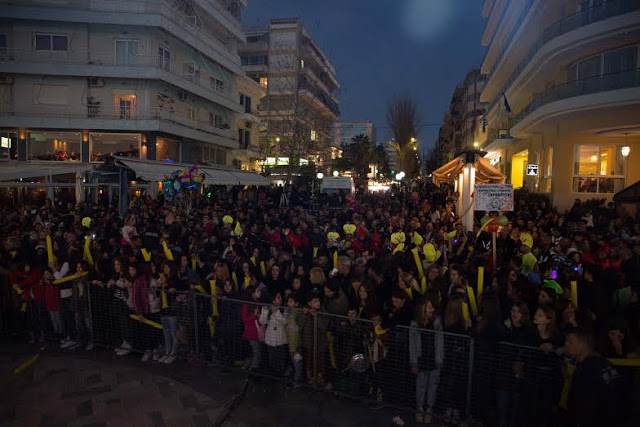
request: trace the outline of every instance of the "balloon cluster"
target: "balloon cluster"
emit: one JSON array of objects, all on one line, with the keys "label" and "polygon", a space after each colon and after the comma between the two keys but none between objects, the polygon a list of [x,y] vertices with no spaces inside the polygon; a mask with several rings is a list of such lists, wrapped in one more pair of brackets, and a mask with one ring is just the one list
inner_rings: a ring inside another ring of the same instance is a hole
[{"label": "balloon cluster", "polygon": [[506,226],[508,223],[508,219],[505,215],[495,216],[489,216],[485,215],[481,220],[481,230],[486,230],[491,233],[497,232],[500,226]]},{"label": "balloon cluster", "polygon": [[165,175],[163,181],[163,193],[167,199],[172,200],[177,196],[186,191],[200,189],[205,179],[205,173],[200,173],[197,165],[193,165],[184,171],[176,170],[169,176]]}]

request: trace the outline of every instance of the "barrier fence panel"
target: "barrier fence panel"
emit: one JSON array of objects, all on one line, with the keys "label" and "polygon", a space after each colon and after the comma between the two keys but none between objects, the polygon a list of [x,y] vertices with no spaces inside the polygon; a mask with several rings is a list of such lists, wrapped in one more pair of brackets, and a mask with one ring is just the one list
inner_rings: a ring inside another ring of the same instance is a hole
[{"label": "barrier fence panel", "polygon": [[[62,298],[59,310],[45,309],[41,302],[29,301],[20,310],[33,337],[61,340],[61,347],[68,349],[90,348],[97,345],[114,349],[120,355],[135,353],[147,360],[171,361],[185,357],[221,365],[225,368],[240,368],[297,386],[304,385],[332,391],[336,394],[381,405],[428,411],[430,417],[441,418],[446,422],[473,418],[485,425],[515,426],[524,425],[548,425],[565,421],[571,381],[576,368],[570,360],[551,351],[462,335],[404,326],[384,329],[380,323],[318,311],[288,307],[286,300],[276,306],[220,297],[217,289],[198,289],[187,292],[170,292],[154,288],[142,289],[86,281],[80,278],[59,284]],[[622,396],[629,397],[621,407],[631,415],[633,406],[632,396],[637,396],[639,371],[632,359],[619,359],[617,369],[621,375]]]}]

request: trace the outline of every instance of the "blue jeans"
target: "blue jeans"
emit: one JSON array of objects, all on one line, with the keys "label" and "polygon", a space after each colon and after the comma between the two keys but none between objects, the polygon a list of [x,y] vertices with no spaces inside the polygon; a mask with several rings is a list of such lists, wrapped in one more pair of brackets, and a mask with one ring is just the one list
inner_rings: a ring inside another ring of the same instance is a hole
[{"label": "blue jeans", "polygon": [[176,356],[179,344],[177,336],[178,322],[176,316],[162,316],[161,321],[163,328],[165,344],[165,354],[171,356]]},{"label": "blue jeans", "polygon": [[416,402],[417,408],[423,408],[426,400],[427,406],[432,407],[434,406],[436,400],[437,390],[440,376],[440,372],[439,368],[434,370],[426,371],[420,371],[417,376],[416,385]]}]

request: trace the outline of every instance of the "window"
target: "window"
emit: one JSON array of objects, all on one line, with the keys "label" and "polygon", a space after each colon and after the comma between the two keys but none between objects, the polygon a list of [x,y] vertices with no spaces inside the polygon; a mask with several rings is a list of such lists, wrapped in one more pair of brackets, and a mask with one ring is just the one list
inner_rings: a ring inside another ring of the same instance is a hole
[{"label": "window", "polygon": [[243,129],[238,129],[238,143],[240,147],[243,147],[243,143],[244,133]]},{"label": "window", "polygon": [[115,61],[116,65],[137,65],[138,45],[138,40],[115,40]]},{"label": "window", "polygon": [[4,59],[6,55],[7,51],[7,39],[6,34],[0,34],[0,58]]},{"label": "window", "polygon": [[621,146],[613,145],[575,145],[574,166],[573,191],[577,193],[614,193],[624,188],[624,159],[621,153]]},{"label": "window", "polygon": [[124,95],[116,95],[115,98],[116,104],[119,109],[119,117],[125,119],[133,117],[136,115],[136,95],[130,94]]},{"label": "window", "polygon": [[259,83],[262,88],[267,89],[268,87],[268,78],[266,77],[260,77],[259,79]]},{"label": "window", "polygon": [[35,34],[35,50],[40,51],[68,51],[68,35],[42,34]]},{"label": "window", "polygon": [[194,83],[199,84],[200,76],[200,67],[194,62],[183,63],[183,77]]},{"label": "window", "polygon": [[226,165],[226,151],[223,149],[216,149],[215,152],[215,163],[218,164],[222,165]]},{"label": "window", "polygon": [[141,134],[103,133],[90,133],[90,160],[99,162],[103,161],[105,156],[120,156],[138,158],[140,157]]},{"label": "window", "polygon": [[196,122],[198,118],[197,115],[197,109],[193,107],[189,107],[188,110],[188,117],[190,121],[195,122]]},{"label": "window", "polygon": [[225,87],[224,81],[216,78],[214,77],[210,77],[210,85],[211,89],[219,92],[223,92]]},{"label": "window", "polygon": [[247,56],[241,56],[241,64],[245,66],[256,65],[268,65],[268,56],[266,55],[251,55]]},{"label": "window", "polygon": [[251,111],[251,97],[247,96],[243,94],[240,94],[240,104],[244,106],[245,107],[244,110],[245,113],[250,113]]},{"label": "window", "polygon": [[178,141],[160,137],[156,139],[156,160],[169,160],[177,162],[181,161],[180,160],[180,142]]},{"label": "window", "polygon": [[638,46],[634,45],[623,48],[605,52],[578,62],[568,68],[568,81],[587,79],[605,74],[618,73],[634,70],[639,66],[638,61]]},{"label": "window", "polygon": [[310,137],[311,141],[316,141],[317,137],[317,132],[315,130],[311,130],[310,133]]},{"label": "window", "polygon": [[170,71],[171,65],[171,52],[167,48],[160,46],[158,49],[158,53],[159,67],[165,70]]},{"label": "window", "polygon": [[554,148],[552,147],[545,148],[544,167],[544,186],[543,191],[547,193],[552,193],[553,168],[553,158]]},{"label": "window", "polygon": [[68,161],[80,161],[81,145],[81,139],[82,137],[80,132],[30,132],[28,135],[28,145],[27,150],[29,160]]},{"label": "window", "polygon": [[218,114],[213,112],[209,112],[209,124],[217,128],[223,128],[223,120],[222,116]]},{"label": "window", "polygon": [[244,130],[244,143],[243,148],[247,149],[250,144],[251,140],[251,131],[249,130]]}]

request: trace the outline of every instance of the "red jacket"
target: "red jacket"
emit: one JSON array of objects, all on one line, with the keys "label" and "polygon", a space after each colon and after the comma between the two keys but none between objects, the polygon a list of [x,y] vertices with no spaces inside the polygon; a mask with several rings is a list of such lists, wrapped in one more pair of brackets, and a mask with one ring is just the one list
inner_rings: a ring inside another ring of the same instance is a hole
[{"label": "red jacket", "polygon": [[259,306],[256,306],[246,304],[241,306],[241,316],[244,326],[243,339],[248,340],[258,340],[259,338],[257,327],[257,318],[254,312],[254,309]]},{"label": "red jacket", "polygon": [[47,311],[61,311],[61,302],[60,291],[59,286],[50,282],[44,282],[43,286],[44,288],[45,306]]},{"label": "red jacket", "polygon": [[33,269],[27,273],[23,270],[18,270],[14,271],[10,274],[9,281],[12,286],[16,285],[23,291],[22,295],[22,299],[26,301],[34,300],[39,301],[44,301],[44,290],[40,281],[42,274],[42,270]]}]

